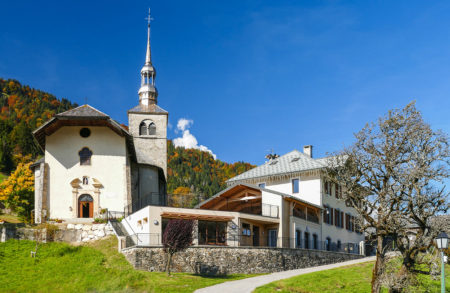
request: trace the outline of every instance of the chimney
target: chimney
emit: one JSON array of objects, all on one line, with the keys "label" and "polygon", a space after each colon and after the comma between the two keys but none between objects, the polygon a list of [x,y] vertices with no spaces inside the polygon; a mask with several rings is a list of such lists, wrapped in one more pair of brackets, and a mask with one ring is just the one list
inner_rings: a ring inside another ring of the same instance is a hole
[{"label": "chimney", "polygon": [[307,145],[303,147],[303,150],[304,154],[305,154],[311,158],[313,157],[313,153],[312,152],[313,146],[311,145]]}]

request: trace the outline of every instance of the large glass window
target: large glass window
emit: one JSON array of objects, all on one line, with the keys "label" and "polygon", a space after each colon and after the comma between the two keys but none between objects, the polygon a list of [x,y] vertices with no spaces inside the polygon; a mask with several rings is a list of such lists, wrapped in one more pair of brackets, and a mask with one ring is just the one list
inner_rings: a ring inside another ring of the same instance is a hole
[{"label": "large glass window", "polygon": [[299,179],[293,179],[292,182],[292,192],[295,193],[299,193]]},{"label": "large glass window", "polygon": [[319,223],[319,218],[316,211],[315,210],[311,208],[307,208],[307,220],[315,223]]},{"label": "large glass window", "polygon": [[204,221],[198,221],[198,237],[199,245],[226,245],[226,230],[227,224],[226,222]]}]

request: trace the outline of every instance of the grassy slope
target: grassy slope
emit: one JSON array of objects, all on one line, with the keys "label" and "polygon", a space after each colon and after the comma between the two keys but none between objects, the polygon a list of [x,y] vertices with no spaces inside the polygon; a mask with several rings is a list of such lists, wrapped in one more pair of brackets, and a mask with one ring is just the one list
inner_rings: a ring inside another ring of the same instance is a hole
[{"label": "grassy slope", "polygon": [[35,243],[31,241],[19,241],[13,240],[0,244],[0,277],[1,291],[17,292],[44,291],[58,292],[115,291],[140,292],[192,292],[196,289],[230,280],[241,279],[251,275],[233,275],[222,278],[210,278],[187,274],[177,273],[168,278],[164,273],[137,271],[125,260],[124,256],[117,252],[117,242],[114,236],[105,240],[101,240],[88,245],[75,247],[64,243],[54,243],[42,244],[38,251],[38,257],[34,259],[30,257],[30,251],[34,249]]},{"label": "grassy slope", "polygon": [[[279,281],[257,288],[254,292],[258,293],[277,292],[296,292],[300,293],[318,292],[322,293],[327,292],[370,292],[371,271],[374,263],[370,262],[329,270],[307,274]],[[440,292],[440,280],[434,281],[427,276],[420,276],[421,285],[413,292]],[[446,284],[447,292],[450,292],[450,266],[446,265]]]}]

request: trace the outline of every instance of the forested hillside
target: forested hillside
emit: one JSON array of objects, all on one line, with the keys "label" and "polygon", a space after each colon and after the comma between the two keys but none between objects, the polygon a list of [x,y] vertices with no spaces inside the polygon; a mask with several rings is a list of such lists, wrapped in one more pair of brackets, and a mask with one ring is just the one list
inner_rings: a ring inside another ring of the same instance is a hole
[{"label": "forested hillside", "polygon": [[55,114],[77,106],[64,98],[60,100],[48,93],[22,85],[18,81],[9,79],[7,80],[0,78],[0,171],[9,174],[15,167],[17,163],[14,159],[15,154],[25,155],[30,154],[32,158],[36,158],[41,152],[33,140],[31,132],[53,116]]},{"label": "forested hillside", "polygon": [[[44,123],[54,115],[77,106],[66,99],[58,99],[51,94],[22,85],[17,80],[5,80],[0,78],[0,171],[8,175],[15,168],[18,162],[14,160],[14,155],[19,154],[23,156],[30,154],[33,160],[42,153],[32,138],[32,131]],[[208,153],[193,149],[176,148],[169,140],[168,145],[168,193],[199,195],[203,198],[207,198],[224,188],[226,180],[253,167],[249,163],[239,162],[231,164],[216,160]]]},{"label": "forested hillside", "polygon": [[176,147],[168,140],[168,192],[178,194],[189,194],[189,193],[201,195],[205,198],[208,198],[224,188],[225,188],[225,180],[242,173],[254,167],[253,165],[243,162],[238,162],[231,164],[223,162],[219,160],[215,160],[210,153],[194,149],[187,149],[180,147]]}]

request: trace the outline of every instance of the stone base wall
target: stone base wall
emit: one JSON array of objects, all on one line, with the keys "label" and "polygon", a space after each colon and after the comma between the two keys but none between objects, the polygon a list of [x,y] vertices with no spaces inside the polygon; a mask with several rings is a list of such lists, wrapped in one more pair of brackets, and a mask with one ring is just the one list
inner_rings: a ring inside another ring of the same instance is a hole
[{"label": "stone base wall", "polygon": [[97,240],[105,237],[114,234],[112,227],[108,224],[71,224],[65,225],[58,224],[58,230],[51,233],[45,228],[39,229],[26,227],[22,224],[15,225],[13,224],[2,224],[0,227],[0,242],[4,242],[9,239],[30,240],[38,240],[43,242],[52,241],[75,243],[84,242],[92,240]]},{"label": "stone base wall", "polygon": [[[186,272],[207,275],[221,275],[241,273],[245,274],[262,273],[268,273],[302,268],[311,267],[362,258],[364,256],[353,254],[313,250],[280,248],[250,248],[236,247],[232,248],[224,247],[191,247],[185,251],[176,253],[173,258],[172,271],[179,272]],[[149,271],[165,271],[166,256],[161,247],[133,247],[122,250],[122,252],[130,263],[137,269]]]}]

